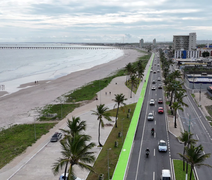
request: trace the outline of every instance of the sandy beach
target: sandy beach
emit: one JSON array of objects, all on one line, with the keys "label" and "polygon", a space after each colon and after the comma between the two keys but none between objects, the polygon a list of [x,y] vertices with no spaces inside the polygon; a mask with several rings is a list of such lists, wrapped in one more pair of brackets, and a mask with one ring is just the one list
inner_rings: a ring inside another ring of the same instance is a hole
[{"label": "sandy beach", "polygon": [[123,56],[108,63],[102,64],[89,69],[84,70],[72,73],[66,76],[50,81],[41,81],[37,80],[39,83],[32,82],[25,84],[21,85],[20,88],[25,88],[17,92],[0,98],[0,115],[1,113],[0,122],[0,128],[9,126],[15,124],[30,123],[34,121],[34,113],[33,109],[42,107],[46,105],[55,102],[56,98],[68,92],[84,85],[92,81],[103,78],[109,75],[113,72],[125,66],[128,62],[133,62],[139,57],[143,55],[143,54],[135,50],[125,50]]}]

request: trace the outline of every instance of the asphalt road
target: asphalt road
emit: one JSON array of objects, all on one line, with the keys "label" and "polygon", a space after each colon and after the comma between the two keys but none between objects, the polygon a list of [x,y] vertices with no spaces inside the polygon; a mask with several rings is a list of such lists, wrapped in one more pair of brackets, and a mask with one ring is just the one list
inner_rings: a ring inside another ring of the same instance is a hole
[{"label": "asphalt road", "polygon": [[[212,147],[212,131],[211,127],[208,122],[205,118],[203,114],[200,110],[196,103],[191,96],[191,90],[184,87],[185,88],[187,92],[187,96],[183,100],[187,105],[188,103],[188,107],[185,106],[183,107],[184,111],[179,110],[178,113],[179,117],[181,120],[184,130],[190,131],[190,132],[194,134],[193,137],[194,139],[198,140],[197,145],[202,144],[204,149],[204,153],[211,153]],[[204,166],[200,166],[202,167],[196,169],[197,179],[197,180],[212,179],[212,169]],[[212,156],[205,161],[203,163],[208,164],[212,166]],[[177,157],[175,149],[173,148],[172,155],[176,156],[175,157],[179,159],[179,154],[178,157]],[[171,142],[171,147],[174,147],[178,148],[177,144],[174,145],[173,146]],[[181,153],[184,151],[182,150],[179,152]],[[172,66],[172,70],[174,70],[173,68]]]},{"label": "asphalt road", "polygon": [[[127,180],[132,180],[132,179],[136,180],[140,179],[145,180],[158,179],[160,178],[162,169],[171,169],[170,162],[171,164],[171,157],[169,145],[169,137],[168,132],[166,127],[165,116],[164,114],[158,114],[158,107],[164,107],[164,104],[157,104],[158,98],[163,98],[163,90],[157,88],[158,84],[163,83],[160,81],[158,81],[158,77],[161,77],[161,72],[157,72],[158,69],[160,69],[157,64],[158,64],[157,56],[153,63],[153,70],[157,73],[151,72],[150,76],[145,97],[141,112],[137,129],[134,141],[134,143],[131,155],[128,166],[126,177]],[[158,141],[162,139],[166,141],[168,146],[167,152],[158,152]],[[149,112],[153,112],[154,116],[154,121],[148,121],[147,116]],[[145,151],[147,147],[150,149],[150,154],[147,159],[145,155]],[[149,102],[151,98],[155,99],[155,105],[150,107]],[[151,130],[154,126],[155,132],[154,136],[151,135]],[[151,90],[153,85],[156,86],[156,90]],[[152,80],[155,80],[156,84],[152,84]]]}]

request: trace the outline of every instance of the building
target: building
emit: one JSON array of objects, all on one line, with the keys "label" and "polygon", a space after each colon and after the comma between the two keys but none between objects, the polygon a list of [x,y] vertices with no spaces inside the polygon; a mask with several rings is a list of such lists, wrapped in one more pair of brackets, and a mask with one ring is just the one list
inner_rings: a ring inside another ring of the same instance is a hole
[{"label": "building", "polygon": [[174,35],[173,38],[173,49],[176,50],[190,50],[188,51],[196,50],[196,33],[189,33],[189,35]]},{"label": "building", "polygon": [[144,44],[144,40],[142,38],[139,43],[140,48],[142,48]]},{"label": "building", "polygon": [[153,39],[153,46],[156,46],[156,39]]}]

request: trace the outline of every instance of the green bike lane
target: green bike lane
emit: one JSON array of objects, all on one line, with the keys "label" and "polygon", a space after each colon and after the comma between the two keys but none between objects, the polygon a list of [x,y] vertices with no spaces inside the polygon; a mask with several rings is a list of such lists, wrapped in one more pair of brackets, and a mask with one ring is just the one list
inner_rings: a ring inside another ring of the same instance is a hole
[{"label": "green bike lane", "polygon": [[130,126],[124,142],[121,153],[120,154],[119,159],[116,166],[113,176],[112,180],[119,180],[124,179],[127,167],[128,162],[130,157],[131,152],[134,139],[136,130],[138,124],[140,113],[143,104],[144,96],[145,98],[146,89],[148,82],[150,74],[150,72],[155,55],[154,52],[152,56],[151,55],[150,65],[148,71],[147,70],[146,80],[143,85],[140,95],[140,96],[136,105],[136,107],[134,113],[132,117]]}]

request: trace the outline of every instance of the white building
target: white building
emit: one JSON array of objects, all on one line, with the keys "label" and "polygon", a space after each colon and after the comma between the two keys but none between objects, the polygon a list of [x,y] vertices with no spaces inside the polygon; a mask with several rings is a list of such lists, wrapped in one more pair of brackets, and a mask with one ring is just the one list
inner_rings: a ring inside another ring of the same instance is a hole
[{"label": "white building", "polygon": [[173,38],[173,49],[176,50],[187,50],[191,51],[192,50],[196,50],[196,33],[189,33],[189,35],[174,35]]},{"label": "white building", "polygon": [[144,40],[142,38],[139,43],[140,47],[141,48],[142,48],[144,44]]},{"label": "white building", "polygon": [[156,39],[153,39],[153,46],[156,46]]}]

